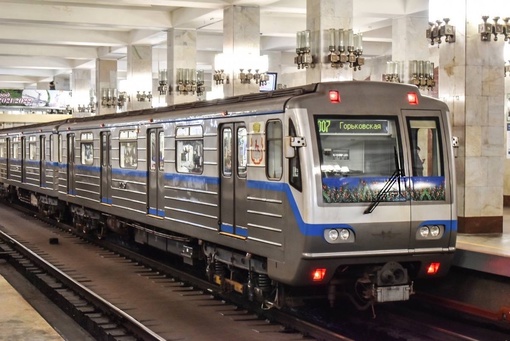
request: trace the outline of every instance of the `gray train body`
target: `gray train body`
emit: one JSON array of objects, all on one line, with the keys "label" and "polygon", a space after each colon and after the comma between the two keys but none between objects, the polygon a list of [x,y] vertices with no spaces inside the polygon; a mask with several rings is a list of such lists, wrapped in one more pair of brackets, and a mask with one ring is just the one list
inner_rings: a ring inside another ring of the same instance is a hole
[{"label": "gray train body", "polygon": [[331,82],[274,92],[241,96],[226,99],[96,117],[77,119],[0,130],[0,181],[5,195],[18,197],[51,215],[72,217],[75,227],[104,234],[106,230],[129,235],[138,243],[146,244],[183,257],[186,262],[205,261],[210,280],[253,295],[263,296],[278,286],[335,288],[349,282],[363,288],[360,299],[379,302],[409,299],[415,278],[444,276],[449,269],[455,247],[457,220],[456,214],[454,165],[447,105],[437,100],[421,95],[415,86],[374,82]]}]

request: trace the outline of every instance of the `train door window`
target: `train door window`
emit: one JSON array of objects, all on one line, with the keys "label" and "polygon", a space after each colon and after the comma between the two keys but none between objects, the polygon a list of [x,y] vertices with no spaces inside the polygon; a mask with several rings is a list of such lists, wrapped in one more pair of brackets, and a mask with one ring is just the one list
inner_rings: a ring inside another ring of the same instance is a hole
[{"label": "train door window", "polygon": [[159,168],[162,172],[164,169],[164,156],[165,148],[164,131],[160,131],[159,134],[159,151],[160,159]]},{"label": "train door window", "polygon": [[45,161],[46,159],[46,138],[44,135],[40,135],[39,140],[40,144],[40,159],[41,161]]},{"label": "train door window", "polygon": [[237,172],[239,177],[244,178],[246,177],[247,172],[248,150],[248,146],[247,131],[246,127],[239,127],[237,130]]},{"label": "train door window", "polygon": [[[289,181],[292,186],[298,190],[302,192],[302,181],[301,168],[300,164],[299,149],[295,154],[295,156],[289,160]],[[291,119],[289,122],[289,136],[296,137],[297,135],[295,127]]]},{"label": "train door window", "polygon": [[18,137],[14,137],[12,140],[12,144],[11,155],[10,155],[12,159],[19,159],[20,157],[20,138]]},{"label": "train door window", "polygon": [[37,137],[35,136],[29,136],[28,139],[28,145],[26,158],[29,160],[36,160],[37,158]]},{"label": "train door window", "polygon": [[281,121],[277,120],[268,121],[266,129],[267,167],[267,178],[275,180],[280,180],[282,175],[283,163],[283,157],[282,153],[283,143],[283,134],[282,125]]},{"label": "train door window", "polygon": [[442,150],[440,136],[439,125],[437,119],[433,118],[417,119],[408,118],[408,130],[410,135],[410,139],[412,152],[411,159],[413,174],[415,176],[422,176],[426,177],[437,176],[444,176],[444,173],[442,161]]},{"label": "train door window", "polygon": [[93,134],[92,132],[88,132],[86,133],[81,133],[80,138],[80,148],[81,164],[86,165],[93,165],[94,152],[93,145]]},{"label": "train door window", "polygon": [[0,158],[6,158],[6,140],[2,138],[1,140],[0,138]]},{"label": "train door window", "polygon": [[54,134],[53,134],[49,136],[49,160],[53,162],[57,162],[59,153],[58,152],[58,136]]},{"label": "train door window", "polygon": [[133,129],[131,130],[124,130],[120,131],[119,140],[119,159],[120,167],[123,168],[136,169],[138,165],[138,144],[137,140],[138,136],[137,130]]},{"label": "train door window", "polygon": [[232,140],[232,129],[229,127],[223,129],[222,134],[223,139],[222,143],[223,147],[222,154],[222,172],[224,176],[231,176],[232,172],[232,152],[231,148]]},{"label": "train door window", "polygon": [[176,171],[182,173],[189,173],[202,174],[203,170],[203,130],[202,126],[189,126],[185,127],[177,127],[176,132]]},{"label": "train door window", "polygon": [[58,145],[57,149],[58,155],[58,162],[62,162],[63,148],[62,136],[60,133],[58,136]]}]

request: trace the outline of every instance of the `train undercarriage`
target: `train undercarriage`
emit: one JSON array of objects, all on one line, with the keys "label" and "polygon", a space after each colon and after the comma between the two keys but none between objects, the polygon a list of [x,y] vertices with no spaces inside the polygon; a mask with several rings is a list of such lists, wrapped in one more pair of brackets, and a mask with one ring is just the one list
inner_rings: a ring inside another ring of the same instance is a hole
[{"label": "train undercarriage", "polygon": [[413,291],[413,285],[410,281],[407,268],[396,262],[388,262],[384,264],[366,266],[360,265],[339,268],[335,277],[326,285],[314,287],[290,287],[274,281],[267,275],[267,262],[265,258],[250,254],[186,236],[173,234],[129,220],[100,212],[81,206],[62,202],[55,198],[35,193],[19,188],[4,187],[0,194],[11,201],[14,199],[37,208],[40,213],[58,220],[70,222],[78,232],[89,234],[93,234],[98,238],[103,238],[109,233],[180,257],[185,264],[202,267],[206,277],[209,281],[218,285],[225,291],[234,291],[244,296],[251,301],[261,302],[266,308],[301,305],[304,300],[328,299],[330,306],[335,306],[339,299],[348,299],[357,309],[362,310],[373,307],[373,303],[408,300]]}]

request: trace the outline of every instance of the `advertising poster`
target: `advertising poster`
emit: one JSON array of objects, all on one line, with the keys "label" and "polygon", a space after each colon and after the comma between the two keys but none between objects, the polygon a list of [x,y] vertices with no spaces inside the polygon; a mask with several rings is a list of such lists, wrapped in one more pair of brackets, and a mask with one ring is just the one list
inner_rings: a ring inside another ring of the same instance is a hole
[{"label": "advertising poster", "polygon": [[9,107],[28,107],[33,108],[62,109],[66,109],[67,106],[71,106],[72,91],[54,90],[17,89],[0,89],[0,106]]}]

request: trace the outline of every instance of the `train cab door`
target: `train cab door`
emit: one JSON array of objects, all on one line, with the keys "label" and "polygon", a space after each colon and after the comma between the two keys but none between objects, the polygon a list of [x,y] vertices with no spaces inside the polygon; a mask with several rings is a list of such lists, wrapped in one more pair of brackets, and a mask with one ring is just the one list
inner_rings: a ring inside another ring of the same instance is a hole
[{"label": "train cab door", "polygon": [[[440,220],[444,219],[448,220],[452,219],[450,205],[444,205],[444,201],[450,197],[450,189],[448,185],[450,181],[445,170],[448,168],[447,151],[443,149],[446,142],[441,130],[440,112],[426,111],[428,112],[409,112],[406,121],[407,134],[409,139],[410,149],[409,157],[410,163],[410,189],[412,194],[411,207],[411,221],[416,225],[411,228],[415,229],[425,221]],[[417,247],[412,244],[418,242],[415,238],[411,238],[411,247]]]},{"label": "train cab door", "polygon": [[164,218],[164,135],[164,131],[162,128],[148,129],[147,138],[147,154],[148,173],[147,180],[147,214],[154,217],[160,218]]},{"label": "train cab door", "polygon": [[220,133],[220,203],[220,233],[239,238],[247,238],[246,210],[246,193],[248,149],[247,136],[247,129],[244,123],[228,123],[221,126]]},{"label": "train cab door", "polygon": [[46,137],[43,135],[41,135],[39,141],[39,153],[40,157],[39,166],[39,174],[40,178],[39,179],[39,183],[40,187],[46,187]]},{"label": "train cab door", "polygon": [[100,133],[100,164],[100,176],[101,180],[100,187],[100,197],[101,203],[111,205],[112,203],[111,184],[112,180],[111,151],[111,134],[108,130]]},{"label": "train cab door", "polygon": [[75,134],[68,134],[67,137],[67,193],[71,195],[76,195],[75,182]]}]

